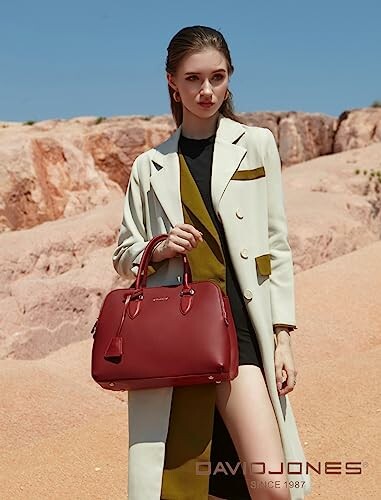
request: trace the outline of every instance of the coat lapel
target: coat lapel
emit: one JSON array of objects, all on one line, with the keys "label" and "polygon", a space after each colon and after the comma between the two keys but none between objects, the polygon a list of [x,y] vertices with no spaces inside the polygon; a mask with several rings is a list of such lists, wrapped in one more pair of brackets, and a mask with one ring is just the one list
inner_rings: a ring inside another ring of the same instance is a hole
[{"label": "coat lapel", "polygon": [[[170,137],[155,149],[152,158],[154,165],[154,171],[150,179],[151,185],[163,209],[172,225],[184,223],[181,199],[180,180],[180,168],[178,152],[178,142],[182,128],[181,124]],[[220,114],[218,120],[212,165],[211,192],[212,201],[215,212],[219,215],[219,206],[225,190],[231,178],[245,156],[247,152],[246,148],[234,143],[245,133],[245,129],[240,123],[225,117]]]}]

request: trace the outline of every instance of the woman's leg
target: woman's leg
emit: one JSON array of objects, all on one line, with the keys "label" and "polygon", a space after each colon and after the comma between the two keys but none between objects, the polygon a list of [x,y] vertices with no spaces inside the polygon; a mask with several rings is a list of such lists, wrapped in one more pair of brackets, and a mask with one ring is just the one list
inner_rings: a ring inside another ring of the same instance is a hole
[{"label": "woman's leg", "polygon": [[[216,387],[216,404],[235,446],[241,463],[246,462],[245,478],[251,497],[257,500],[291,500],[289,489],[284,485],[287,480],[286,467],[277,421],[261,369],[253,365],[240,365],[238,375],[233,381],[220,383]],[[258,474],[259,465],[250,467],[251,462],[261,462],[265,464],[265,470],[263,474]],[[284,464],[284,474],[269,474],[269,471],[279,471],[282,463]],[[233,469],[236,464],[230,464]]]}]

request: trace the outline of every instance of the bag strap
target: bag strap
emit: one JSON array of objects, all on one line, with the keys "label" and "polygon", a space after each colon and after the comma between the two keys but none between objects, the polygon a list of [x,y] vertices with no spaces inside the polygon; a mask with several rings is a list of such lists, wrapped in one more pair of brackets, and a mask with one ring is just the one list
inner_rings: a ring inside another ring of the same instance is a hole
[{"label": "bag strap", "polygon": [[[146,286],[148,266],[155,248],[157,244],[164,240],[168,237],[168,234],[161,234],[151,238],[145,248],[138,268],[137,277],[134,288],[139,289]],[[183,264],[183,286],[188,289],[189,283],[192,283],[192,278],[190,266],[186,254],[182,254]]]}]

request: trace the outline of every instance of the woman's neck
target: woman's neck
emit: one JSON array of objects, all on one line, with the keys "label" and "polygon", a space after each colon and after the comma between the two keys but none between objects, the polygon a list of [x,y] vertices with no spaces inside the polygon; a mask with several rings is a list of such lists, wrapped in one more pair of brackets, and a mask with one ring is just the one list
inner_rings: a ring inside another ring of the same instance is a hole
[{"label": "woman's neck", "polygon": [[217,123],[219,118],[219,114],[218,112],[208,119],[202,119],[198,118],[193,115],[184,114],[181,130],[182,135],[190,139],[205,139],[210,137],[216,133]]}]

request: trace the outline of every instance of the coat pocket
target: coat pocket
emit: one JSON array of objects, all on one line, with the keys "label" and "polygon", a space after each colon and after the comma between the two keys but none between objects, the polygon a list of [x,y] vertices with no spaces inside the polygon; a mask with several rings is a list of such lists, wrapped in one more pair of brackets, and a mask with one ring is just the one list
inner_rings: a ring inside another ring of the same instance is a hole
[{"label": "coat pocket", "polygon": [[255,257],[257,268],[259,272],[262,276],[269,276],[271,273],[271,260],[269,252],[268,254],[265,254]]},{"label": "coat pocket", "polygon": [[231,179],[232,180],[251,180],[263,177],[266,175],[265,170],[263,166],[259,166],[259,167],[252,169],[241,170],[237,170],[233,175]]}]

